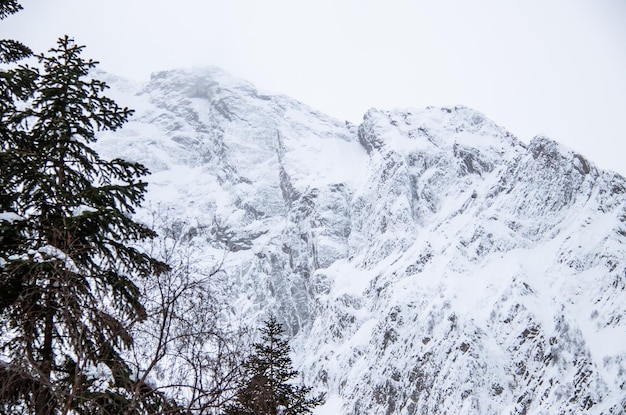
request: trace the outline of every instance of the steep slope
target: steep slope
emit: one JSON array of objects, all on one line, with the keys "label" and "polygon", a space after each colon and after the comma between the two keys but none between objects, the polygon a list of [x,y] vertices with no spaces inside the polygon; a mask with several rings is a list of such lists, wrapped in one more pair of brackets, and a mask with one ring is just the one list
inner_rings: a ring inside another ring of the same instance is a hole
[{"label": "steep slope", "polygon": [[[315,373],[348,401],[343,410],[352,413],[622,413],[626,397],[624,373],[626,337],[622,320],[625,310],[625,184],[622,177],[600,171],[582,157],[545,138],[537,137],[527,147],[477,113],[465,108],[431,109],[419,111],[369,112],[359,130],[360,141],[370,150],[371,177],[352,201],[353,221],[351,259],[317,272],[326,278],[328,289],[316,298],[321,315],[301,347],[311,351],[311,341],[316,339],[314,359],[302,359],[308,373]],[[363,278],[361,290],[343,290],[345,278]]]},{"label": "steep slope", "polygon": [[185,71],[169,71],[155,74],[146,86],[132,85],[110,76],[105,77],[111,85],[124,85],[113,89],[114,98],[138,110],[133,120],[119,133],[102,135],[99,141],[99,151],[112,156],[122,154],[147,165],[152,173],[144,217],[148,221],[158,221],[163,226],[177,229],[175,234],[206,255],[206,267],[213,267],[225,257],[224,268],[230,277],[229,300],[235,313],[254,316],[274,312],[283,316],[288,327],[295,333],[312,316],[309,280],[315,270],[347,255],[350,224],[348,209],[353,190],[364,180],[367,154],[357,140],[356,129],[311,109],[287,97],[261,95],[247,82],[234,79],[216,68]]},{"label": "steep slope", "polygon": [[622,413],[626,403],[626,182],[621,176],[601,170],[579,155],[542,136],[524,144],[476,111],[461,107],[367,112],[360,127],[341,123],[287,97],[262,95],[252,86],[215,69],[156,73],[144,87],[107,76],[119,101],[138,110],[133,122],[120,132],[100,136],[99,150],[109,156],[122,155],[145,163],[153,171],[146,209],[139,213],[196,253],[201,265],[212,267],[223,259],[225,275],[220,291],[230,307],[224,319],[256,321],[268,313],[277,313],[293,334],[294,359],[308,381],[329,394],[329,406],[319,412],[352,414],[501,413]]}]

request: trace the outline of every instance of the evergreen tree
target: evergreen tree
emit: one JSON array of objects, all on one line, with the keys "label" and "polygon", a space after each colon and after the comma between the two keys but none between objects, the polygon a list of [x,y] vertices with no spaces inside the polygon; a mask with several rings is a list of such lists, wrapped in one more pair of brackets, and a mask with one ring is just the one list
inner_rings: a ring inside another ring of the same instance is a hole
[{"label": "evergreen tree", "polygon": [[282,326],[271,316],[260,330],[262,334],[262,341],[253,345],[254,351],[247,359],[243,366],[243,375],[235,401],[227,406],[225,411],[225,415],[286,415],[311,414],[313,408],[321,404],[323,400],[321,396],[310,398],[306,397],[311,393],[311,387],[295,385],[291,382],[299,373],[292,368],[292,363],[289,355],[290,349],[287,342],[282,337],[283,331]]},{"label": "evergreen tree", "polygon": [[[133,220],[131,215],[143,200],[146,184],[140,178],[149,172],[143,165],[122,160],[104,160],[90,147],[98,130],[117,130],[133,112],[102,95],[107,85],[87,75],[97,62],[81,58],[82,48],[65,36],[48,55],[38,55],[40,69],[23,66],[0,72],[0,300],[0,414],[31,413],[41,415],[67,413],[110,414],[176,412],[176,405],[141,381],[130,370],[124,359],[124,350],[132,344],[129,327],[146,316],[134,279],[165,271],[167,266],[139,250],[134,243],[156,235],[150,228]],[[16,2],[4,1],[1,7],[11,7]]]},{"label": "evergreen tree", "polygon": [[[33,81],[33,71],[21,71],[10,77],[9,73],[0,70],[0,146],[6,147],[5,143],[9,141],[7,132],[8,126],[11,122],[10,115],[16,112],[16,106],[15,98],[25,98],[30,94],[34,86]],[[32,51],[27,47],[21,43],[10,39],[0,39],[0,64],[6,64],[15,62],[23,58],[32,56]],[[0,0],[0,20],[4,20],[7,17],[20,11],[23,7],[15,0]],[[12,194],[0,176],[0,213],[9,211],[11,206]],[[4,292],[0,290],[0,309],[2,308]],[[0,158],[0,169],[4,164],[4,160]]]},{"label": "evergreen tree", "polygon": [[[30,56],[32,55],[32,51],[28,47],[17,41],[8,39],[0,39],[0,63],[11,63]],[[23,9],[22,6],[15,0],[0,0],[0,20],[2,20],[10,15],[14,14]]]}]

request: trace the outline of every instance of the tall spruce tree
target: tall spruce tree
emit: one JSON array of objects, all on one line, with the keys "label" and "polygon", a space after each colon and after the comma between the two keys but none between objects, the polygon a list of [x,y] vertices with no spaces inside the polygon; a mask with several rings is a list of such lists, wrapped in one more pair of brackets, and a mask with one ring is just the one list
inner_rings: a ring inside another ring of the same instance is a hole
[{"label": "tall spruce tree", "polygon": [[324,399],[320,396],[308,398],[312,388],[293,384],[292,380],[298,376],[298,372],[293,369],[291,360],[289,356],[290,349],[287,341],[283,339],[283,328],[274,317],[270,317],[260,329],[262,341],[253,345],[254,351],[246,360],[243,366],[243,376],[234,402],[230,403],[225,410],[225,415],[295,415],[312,413],[312,409],[321,404]]},{"label": "tall spruce tree", "polygon": [[47,55],[39,55],[39,68],[21,66],[0,73],[0,212],[0,414],[29,413],[40,415],[68,413],[109,414],[171,413],[178,411],[175,403],[137,379],[124,360],[124,350],[132,344],[129,327],[146,316],[134,280],[167,270],[167,266],[139,250],[135,243],[156,235],[150,228],[132,219],[131,215],[143,200],[146,184],[140,178],[149,172],[143,165],[118,159],[105,161],[90,147],[98,130],[116,130],[126,122],[132,111],[121,107],[101,93],[107,88],[104,82],[88,77],[96,62],[81,58],[83,48],[64,36]]},{"label": "tall spruce tree", "polygon": [[[0,121],[0,146],[6,147],[5,143],[9,141],[8,132],[10,122],[10,116],[16,112],[16,97],[24,98],[29,95],[33,87],[33,73],[29,71],[21,71],[19,77],[15,75],[10,77],[7,72],[0,70]],[[32,56],[32,50],[20,42],[10,39],[0,39],[0,64],[7,64],[16,62],[24,58]],[[22,10],[22,6],[15,0],[0,0],[0,21]],[[0,174],[0,213],[9,211],[13,198],[13,194],[9,191]],[[0,290],[0,308],[2,307],[3,301],[3,291]],[[0,169],[5,164],[3,159],[0,159]]]}]

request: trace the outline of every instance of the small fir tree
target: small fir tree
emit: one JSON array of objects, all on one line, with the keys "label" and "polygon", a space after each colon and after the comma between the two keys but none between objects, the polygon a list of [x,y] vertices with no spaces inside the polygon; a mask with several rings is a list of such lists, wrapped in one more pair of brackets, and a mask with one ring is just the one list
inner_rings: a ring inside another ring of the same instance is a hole
[{"label": "small fir tree", "polygon": [[283,332],[282,325],[278,323],[274,317],[270,317],[265,323],[264,327],[260,329],[262,341],[253,345],[254,351],[246,360],[243,366],[243,376],[234,402],[228,405],[225,411],[225,415],[287,415],[308,414],[312,413],[312,409],[324,402],[322,396],[309,398],[312,387],[295,385],[291,382],[299,373],[293,369],[289,355],[290,349],[287,342],[282,338]]},{"label": "small fir tree", "polygon": [[122,160],[103,160],[91,147],[97,130],[115,130],[124,124],[132,112],[102,95],[107,85],[87,75],[97,62],[81,58],[82,48],[66,37],[47,55],[38,55],[41,69],[24,66],[0,72],[0,284],[0,413],[32,413],[40,415],[67,413],[109,414],[170,413],[178,411],[176,405],[138,379],[124,360],[124,349],[132,344],[129,327],[146,316],[133,278],[149,276],[167,269],[165,264],[140,251],[133,243],[156,235],[152,230],[130,217],[143,200],[146,184],[140,178],[149,172],[143,165]]}]

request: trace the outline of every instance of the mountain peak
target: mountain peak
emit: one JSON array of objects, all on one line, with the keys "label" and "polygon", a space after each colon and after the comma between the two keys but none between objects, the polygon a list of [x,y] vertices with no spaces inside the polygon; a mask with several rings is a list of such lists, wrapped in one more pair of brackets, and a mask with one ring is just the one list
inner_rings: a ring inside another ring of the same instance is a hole
[{"label": "mountain peak", "polygon": [[370,110],[365,114],[360,135],[363,145],[370,150],[382,147],[382,142],[374,140],[374,136],[382,139],[387,138],[389,143],[396,143],[405,142],[410,149],[409,141],[414,148],[430,148],[449,149],[457,145],[496,150],[511,147],[524,146],[515,137],[479,112],[470,108],[458,107],[428,107],[421,109],[397,109],[390,111]]},{"label": "mountain peak", "polygon": [[146,163],[152,170],[146,208],[137,214],[183,236],[179,243],[198,260],[198,268],[212,269],[221,257],[223,276],[215,285],[227,321],[260,321],[264,315],[275,314],[292,334],[298,369],[347,414],[482,413],[620,413],[626,405],[626,209],[626,182],[621,176],[604,172],[580,155],[545,137],[536,137],[527,145],[479,112],[465,107],[431,107],[419,109],[369,110],[358,127],[340,122],[288,97],[261,94],[251,85],[214,68],[157,72],[138,94],[127,95],[138,112],[123,131],[102,134],[98,146],[105,155],[133,158]]}]

